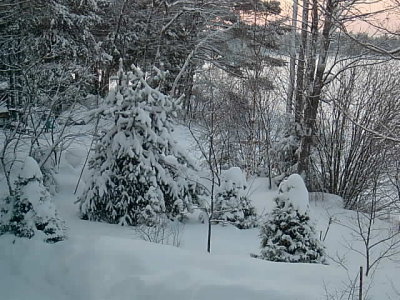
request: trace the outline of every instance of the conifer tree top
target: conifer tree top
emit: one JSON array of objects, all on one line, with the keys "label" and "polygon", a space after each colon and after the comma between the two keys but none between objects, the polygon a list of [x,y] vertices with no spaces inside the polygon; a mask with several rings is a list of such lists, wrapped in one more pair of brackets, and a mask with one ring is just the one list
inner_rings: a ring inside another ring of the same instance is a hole
[{"label": "conifer tree top", "polygon": [[29,156],[25,159],[23,166],[19,175],[20,178],[23,179],[27,180],[32,179],[42,180],[43,179],[43,175],[38,164],[35,159]]},{"label": "conifer tree top", "polygon": [[284,181],[280,184],[279,189],[279,194],[286,198],[285,201],[287,201],[287,205],[292,204],[294,209],[299,211],[300,214],[306,214],[309,210],[309,196],[308,191],[302,178],[299,174],[292,174]]},{"label": "conifer tree top", "polygon": [[223,188],[229,188],[233,184],[235,184],[235,187],[241,189],[246,189],[247,185],[246,177],[243,171],[238,167],[232,167],[227,170],[222,171],[221,177],[225,181],[221,184],[225,187]]}]

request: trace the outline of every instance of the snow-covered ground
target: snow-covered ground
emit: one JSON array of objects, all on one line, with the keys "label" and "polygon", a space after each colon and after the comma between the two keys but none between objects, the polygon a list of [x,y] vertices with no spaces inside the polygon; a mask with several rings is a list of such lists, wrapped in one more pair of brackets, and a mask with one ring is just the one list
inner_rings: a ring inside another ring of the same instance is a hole
[{"label": "snow-covered ground", "polygon": [[[206,253],[207,225],[199,222],[196,214],[191,217],[181,232],[181,248],[142,241],[132,228],[80,220],[74,192],[90,139],[86,144],[81,142],[73,145],[64,152],[61,166],[56,177],[58,189],[54,199],[60,215],[67,223],[68,239],[53,245],[44,243],[37,239],[27,240],[8,235],[0,236],[0,300],[10,300],[83,299],[87,300],[116,299],[151,300],[155,299],[172,300],[186,299],[229,300],[341,299],[352,299],[347,297],[340,298],[356,278],[360,266],[365,266],[365,258],[359,252],[363,252],[362,243],[352,235],[351,226],[355,225],[355,213],[341,208],[341,199],[333,195],[311,195],[311,216],[316,225],[316,230],[324,235],[331,217],[334,221],[330,226],[325,241],[329,265],[277,263],[251,258],[250,253],[259,253],[259,229],[240,230],[232,226],[213,225],[212,234],[212,254]],[[395,292],[400,290],[400,263],[384,259],[373,274],[366,278],[364,284],[368,299],[400,299],[400,295]],[[269,191],[266,177],[248,179],[249,196],[259,213],[271,212],[275,191]],[[179,127],[178,138],[189,134]],[[185,140],[182,147],[190,147],[190,143]],[[383,227],[389,227],[387,223],[381,222]],[[3,183],[0,189],[6,189]]]}]

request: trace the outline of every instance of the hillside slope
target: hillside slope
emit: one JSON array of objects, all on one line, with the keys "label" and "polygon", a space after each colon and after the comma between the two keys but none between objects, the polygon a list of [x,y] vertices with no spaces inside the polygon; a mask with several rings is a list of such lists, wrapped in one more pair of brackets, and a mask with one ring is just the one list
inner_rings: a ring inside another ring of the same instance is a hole
[{"label": "hillside slope", "polygon": [[[358,251],[363,251],[362,246],[347,225],[351,225],[355,218],[354,212],[342,210],[340,198],[332,195],[313,195],[311,203],[311,217],[316,224],[317,232],[326,230],[330,216],[335,222],[330,226],[325,243],[330,257],[328,265],[275,263],[251,258],[250,253],[259,253],[258,229],[240,230],[232,226],[213,225],[212,254],[206,253],[207,225],[198,221],[197,211],[182,228],[180,248],[143,241],[132,228],[80,220],[73,193],[86,152],[77,146],[66,151],[62,165],[56,177],[59,188],[54,198],[60,214],[67,224],[68,240],[51,245],[38,240],[18,239],[10,235],[0,236],[0,299],[9,300],[83,299],[88,300],[115,299],[152,300],[203,299],[234,300],[339,299],[356,278],[360,265],[364,265],[364,259]],[[374,274],[365,280],[369,299],[400,299],[395,289],[400,290],[399,264],[384,260]],[[249,179],[250,188],[249,196],[260,214],[272,210],[275,191],[268,191],[266,178]],[[383,227],[389,225],[382,222]]]}]

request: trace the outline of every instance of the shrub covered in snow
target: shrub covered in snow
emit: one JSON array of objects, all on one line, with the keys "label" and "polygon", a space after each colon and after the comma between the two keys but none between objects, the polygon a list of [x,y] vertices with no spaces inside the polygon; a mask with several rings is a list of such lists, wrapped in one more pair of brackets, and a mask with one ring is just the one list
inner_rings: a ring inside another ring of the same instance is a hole
[{"label": "shrub covered in snow", "polygon": [[115,120],[114,125],[100,137],[94,150],[94,154],[89,163],[89,180],[83,193],[80,198],[80,211],[84,219],[131,225],[144,224],[151,225],[159,214],[165,215],[169,218],[183,217],[186,212],[191,210],[192,201],[195,194],[195,185],[188,178],[192,165],[184,151],[180,149],[171,136],[172,128],[172,118],[176,105],[172,98],[161,93],[158,88],[154,86],[162,76],[162,74],[146,81],[142,72],[135,67],[132,72],[125,74],[120,73],[122,83],[107,97],[108,105],[99,112]]},{"label": "shrub covered in snow", "polygon": [[37,234],[43,236],[44,241],[51,243],[57,242],[65,239],[65,235],[63,223],[58,217],[54,204],[49,193],[43,184],[43,175],[36,161],[31,157],[27,157],[24,163],[23,167],[16,183],[16,188],[13,195],[7,197],[5,203],[0,212],[0,234],[7,233],[11,233],[19,237],[31,238]]},{"label": "shrub covered in snow", "polygon": [[280,184],[278,196],[275,198],[276,206],[262,227],[260,232],[261,242],[261,254],[259,258],[273,261],[286,262],[321,263],[325,263],[324,247],[316,237],[315,231],[310,221],[309,210],[308,192],[300,175],[294,174]]},{"label": "shrub covered in snow", "polygon": [[138,237],[144,240],[149,242],[170,245],[177,247],[180,247],[182,243],[182,236],[184,228],[184,223],[180,222],[176,220],[172,221],[168,219],[164,216],[160,216],[157,218],[155,218],[154,223],[150,227],[145,224],[141,224],[133,228]]},{"label": "shrub covered in snow", "polygon": [[221,174],[221,185],[217,193],[215,201],[213,218],[216,223],[230,223],[241,229],[245,229],[252,228],[257,226],[257,221],[256,210],[251,204],[249,199],[246,195],[246,188],[247,184],[245,176],[240,168],[236,167],[232,167]]}]

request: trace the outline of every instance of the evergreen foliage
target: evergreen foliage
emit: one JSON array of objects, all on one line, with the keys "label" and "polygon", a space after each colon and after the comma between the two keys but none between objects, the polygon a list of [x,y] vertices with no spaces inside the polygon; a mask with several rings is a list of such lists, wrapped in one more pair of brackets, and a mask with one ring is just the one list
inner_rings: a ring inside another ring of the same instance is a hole
[{"label": "evergreen foliage", "polygon": [[257,217],[255,207],[251,206],[250,200],[246,195],[246,181],[240,168],[234,167],[225,172],[222,177],[223,182],[218,193],[217,193],[215,201],[213,218],[216,222],[229,223],[234,225],[240,229],[249,229],[257,226]]},{"label": "evergreen foliage", "polygon": [[80,211],[84,219],[131,225],[143,224],[152,225],[160,215],[165,215],[169,218],[182,218],[186,212],[191,210],[192,202],[195,197],[196,185],[189,180],[189,174],[193,167],[185,153],[178,146],[171,136],[172,129],[172,119],[176,105],[174,100],[160,92],[157,86],[164,76],[159,72],[157,76],[146,81],[142,72],[134,66],[133,71],[126,74],[120,73],[120,85],[108,97],[108,107],[101,109],[101,113],[116,120],[114,125],[100,137],[94,150],[94,154],[89,163],[89,181],[80,199]]},{"label": "evergreen foliage", "polygon": [[3,206],[0,210],[0,235],[6,233],[11,233],[19,237],[31,238],[38,234],[42,235],[45,242],[54,243],[65,239],[64,225],[57,215],[56,210],[49,193],[43,184],[43,176],[36,161],[32,158],[28,157],[25,162],[24,166],[21,173],[18,178],[15,191],[13,195],[7,197]]},{"label": "evergreen foliage", "polygon": [[[98,39],[103,41],[102,48],[108,53],[109,61],[103,61],[104,85],[108,85],[108,78],[117,72],[120,58],[126,67],[134,64],[146,72],[151,72],[153,64],[162,70],[168,71],[164,82],[163,91],[170,91],[175,79],[180,72],[188,56],[198,41],[197,35],[204,27],[204,20],[200,10],[198,1],[190,1],[169,3],[164,1],[138,0],[121,1],[117,0],[102,6],[103,21],[101,30],[95,30]],[[194,72],[192,63],[178,84],[178,94],[182,94],[193,79]]]},{"label": "evergreen foliage", "polygon": [[93,87],[96,82],[93,65],[98,56],[98,48],[90,29],[100,21],[95,12],[97,4],[92,0],[80,1],[76,0],[60,1],[62,0],[47,1],[39,0],[34,2],[28,1],[23,2],[7,1],[4,6],[7,11],[2,19],[2,25],[0,29],[0,68],[2,72],[0,78],[10,82],[7,90],[9,106],[26,109],[28,105],[42,106],[54,110],[61,110],[61,105],[72,104],[74,100],[83,98]]},{"label": "evergreen foliage", "polygon": [[280,186],[280,193],[275,199],[276,205],[269,217],[263,225],[260,232],[261,242],[261,255],[257,257],[267,260],[281,262],[304,263],[325,263],[324,247],[316,237],[315,231],[310,221],[308,210],[301,209],[300,205],[296,205],[296,194],[301,194],[302,191],[295,191],[299,187],[292,186],[286,190],[289,182],[282,182]]}]

